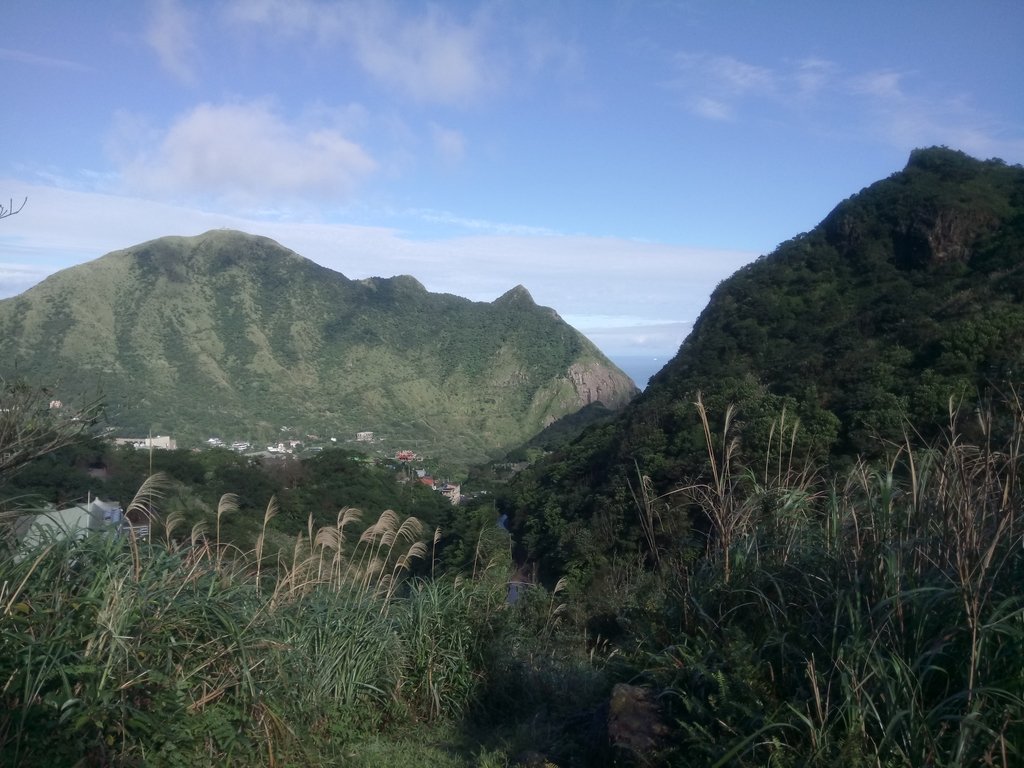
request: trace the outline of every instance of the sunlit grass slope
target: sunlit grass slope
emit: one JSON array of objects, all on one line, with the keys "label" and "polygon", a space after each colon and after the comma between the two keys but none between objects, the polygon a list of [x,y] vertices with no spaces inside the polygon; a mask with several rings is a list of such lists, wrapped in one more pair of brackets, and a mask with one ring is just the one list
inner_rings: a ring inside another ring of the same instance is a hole
[{"label": "sunlit grass slope", "polygon": [[0,302],[0,374],[56,383],[65,400],[103,394],[109,422],[123,432],[173,434],[183,441],[217,435],[268,441],[284,425],[306,434],[352,438],[356,431],[372,431],[401,446],[465,460],[482,457],[526,440],[555,419],[599,397],[611,408],[624,404],[636,391],[631,381],[580,334],[549,309],[537,306],[521,286],[490,303],[473,302],[451,295],[429,293],[411,276],[354,281],[305,259],[270,240],[231,231],[212,231],[198,237],[164,237],[61,272],[20,296]]}]

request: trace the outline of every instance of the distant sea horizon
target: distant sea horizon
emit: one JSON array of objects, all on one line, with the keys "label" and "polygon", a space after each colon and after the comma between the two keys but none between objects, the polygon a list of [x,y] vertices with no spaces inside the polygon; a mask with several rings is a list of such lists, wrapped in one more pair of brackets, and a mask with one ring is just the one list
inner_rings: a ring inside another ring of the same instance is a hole
[{"label": "distant sea horizon", "polygon": [[632,379],[641,390],[645,389],[650,378],[664,367],[670,358],[663,356],[641,355],[618,355],[609,357],[616,365]]}]

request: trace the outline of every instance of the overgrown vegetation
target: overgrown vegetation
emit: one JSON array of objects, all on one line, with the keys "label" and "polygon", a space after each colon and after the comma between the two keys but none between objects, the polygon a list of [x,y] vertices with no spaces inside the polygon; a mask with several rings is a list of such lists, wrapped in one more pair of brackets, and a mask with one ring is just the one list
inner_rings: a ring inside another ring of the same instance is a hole
[{"label": "overgrown vegetation", "polygon": [[[411,563],[430,557],[417,520],[386,511],[350,545],[347,539],[360,514],[349,508],[338,513],[336,524],[297,538],[291,558],[262,558],[261,545],[245,553],[220,538],[220,531],[198,526],[180,538],[174,515],[150,542],[98,534],[81,541],[55,540],[17,559],[7,554],[0,565],[2,593],[0,753],[8,766],[93,764],[224,765],[338,764],[347,761],[359,740],[393,725],[452,718],[469,708],[478,692],[483,655],[504,596],[504,577],[484,568],[475,580],[406,580]],[[157,488],[152,478],[133,503],[148,510]],[[232,500],[225,498],[219,514],[229,511]]]},{"label": "overgrown vegetation", "polygon": [[[651,545],[659,564],[641,589],[623,589],[614,608],[621,642],[634,643],[636,673],[660,691],[677,729],[669,754],[684,765],[820,765],[951,766],[1020,764],[1024,742],[1024,679],[1018,662],[1024,652],[1024,569],[1021,470],[1024,419],[1019,398],[1012,391],[998,409],[952,410],[944,435],[931,446],[919,447],[913,437],[888,446],[888,460],[860,464],[836,479],[793,466],[789,452],[797,428],[780,420],[773,451],[754,467],[735,460],[736,426],[727,417],[713,430],[704,411],[698,411],[709,438],[709,462],[700,479],[678,490],[700,522],[680,546]],[[675,511],[666,500],[643,498],[643,512],[656,530]]]},{"label": "overgrown vegetation", "polygon": [[[951,409],[943,438],[921,447],[909,428],[904,442],[885,445],[889,457],[833,478],[795,462],[791,452],[800,426],[780,413],[770,452],[751,465],[736,450],[743,423],[733,414],[713,414],[699,400],[691,415],[708,436],[705,470],[669,495],[657,496],[641,472],[634,483],[636,516],[646,545],[600,569],[562,579],[552,592],[529,586],[510,604],[507,585],[514,577],[507,535],[493,524],[482,530],[464,574],[441,573],[434,534],[390,511],[361,527],[356,510],[342,509],[332,524],[297,535],[291,553],[267,556],[262,536],[245,552],[222,535],[237,500],[222,498],[214,522],[187,529],[173,513],[149,543],[99,535],[77,542],[57,541],[0,562],[0,660],[4,685],[0,751],[16,765],[84,764],[361,764],[384,749],[389,763],[434,748],[440,765],[510,764],[515,755],[534,754],[561,766],[602,764],[952,766],[1019,764],[1024,736],[1024,593],[1024,529],[1020,520],[1024,406],[1011,390],[998,404]],[[608,691],[616,681],[640,684],[657,695],[656,734],[643,752],[623,748],[608,737]],[[149,510],[161,486],[151,478],[133,503]],[[278,512],[274,502],[264,511],[263,530]],[[415,563],[426,564],[423,577],[409,576]]]}]

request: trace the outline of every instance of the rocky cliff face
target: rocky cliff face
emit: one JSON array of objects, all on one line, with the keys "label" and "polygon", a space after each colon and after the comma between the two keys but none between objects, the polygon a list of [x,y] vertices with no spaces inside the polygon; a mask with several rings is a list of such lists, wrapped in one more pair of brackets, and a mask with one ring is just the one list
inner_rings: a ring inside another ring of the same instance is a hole
[{"label": "rocky cliff face", "polygon": [[575,363],[569,366],[566,374],[575,391],[578,405],[582,407],[599,401],[610,409],[616,409],[626,404],[637,394],[638,390],[634,383],[620,371],[596,362],[587,364]]},{"label": "rocky cliff face", "polygon": [[885,257],[901,269],[922,269],[957,262],[966,263],[986,238],[998,230],[1012,214],[1012,194],[1006,195],[1006,190],[993,191],[993,176],[1007,176],[997,184],[1010,186],[1013,170],[998,160],[978,161],[958,152],[942,148],[914,150],[903,171],[866,189],[838,205],[821,225],[829,244],[859,258],[870,250],[873,257]]},{"label": "rocky cliff face", "polygon": [[963,210],[952,207],[922,211],[894,233],[897,261],[900,266],[911,268],[958,261],[965,263],[974,251],[978,240],[998,226],[998,219],[990,214],[973,210]]}]

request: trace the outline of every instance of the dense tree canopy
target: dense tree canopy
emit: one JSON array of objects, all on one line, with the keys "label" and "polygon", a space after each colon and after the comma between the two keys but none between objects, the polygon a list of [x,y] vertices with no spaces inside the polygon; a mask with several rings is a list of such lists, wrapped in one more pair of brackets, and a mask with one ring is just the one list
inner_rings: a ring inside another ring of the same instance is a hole
[{"label": "dense tree canopy", "polygon": [[798,425],[787,452],[796,462],[842,462],[881,450],[888,441],[900,443],[910,423],[928,439],[948,420],[949,401],[975,403],[1024,371],[1024,237],[1024,169],[995,160],[982,162],[948,149],[915,150],[905,169],[840,203],[820,225],[737,272],[717,288],[676,357],[652,379],[646,391],[609,426],[598,426],[558,451],[519,480],[506,504],[528,556],[547,562],[555,572],[574,561],[598,561],[609,553],[631,548],[639,538],[633,489],[638,472],[651,478],[657,494],[666,494],[697,476],[707,459],[703,431],[693,404],[700,394],[718,435],[728,406],[737,406],[733,429],[743,461],[761,464],[779,434],[779,418]]}]

